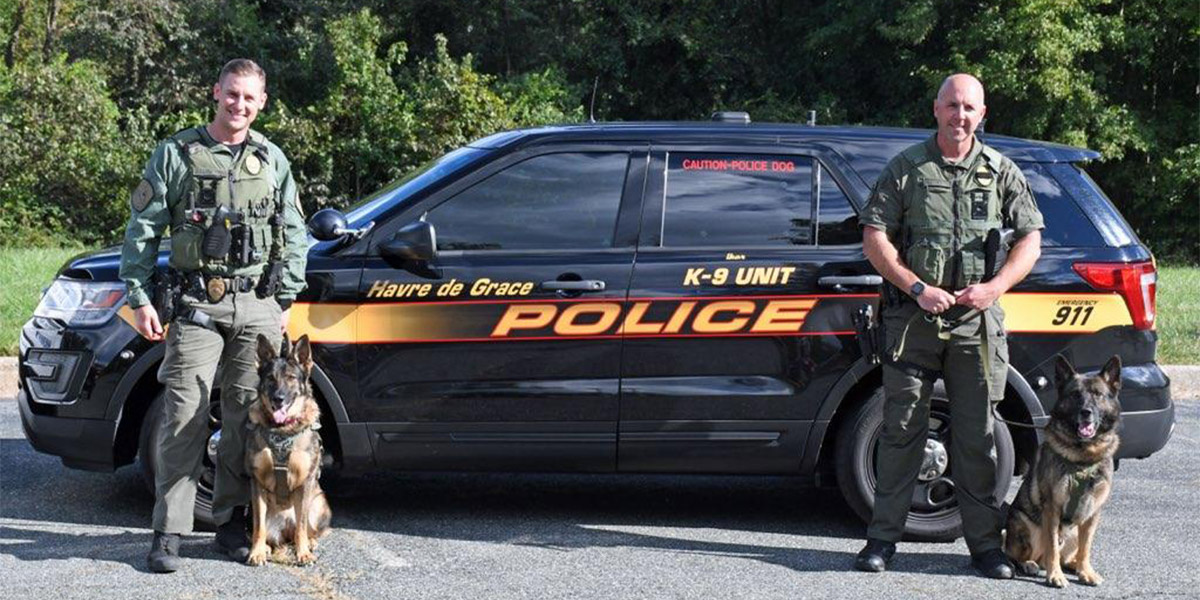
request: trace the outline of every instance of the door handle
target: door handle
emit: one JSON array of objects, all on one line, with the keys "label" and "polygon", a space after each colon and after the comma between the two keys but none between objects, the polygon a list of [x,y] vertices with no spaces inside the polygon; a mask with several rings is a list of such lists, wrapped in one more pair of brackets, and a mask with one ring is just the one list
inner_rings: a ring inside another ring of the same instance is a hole
[{"label": "door handle", "polygon": [[589,280],[567,281],[551,280],[553,281],[545,281],[540,283],[541,289],[552,291],[593,292],[598,292],[606,290],[606,281],[598,280]]},{"label": "door handle", "polygon": [[823,287],[828,287],[833,289],[838,292],[849,292],[851,287],[870,287],[882,285],[884,279],[879,275],[860,275],[856,276],[826,276],[818,278],[818,284]]}]

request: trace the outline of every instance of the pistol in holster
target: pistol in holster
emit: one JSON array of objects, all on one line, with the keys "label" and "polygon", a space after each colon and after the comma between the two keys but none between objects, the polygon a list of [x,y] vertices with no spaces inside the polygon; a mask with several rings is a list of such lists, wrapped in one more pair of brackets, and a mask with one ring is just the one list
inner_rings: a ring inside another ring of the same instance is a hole
[{"label": "pistol in holster", "polygon": [[174,320],[178,313],[179,296],[181,291],[179,278],[174,269],[168,269],[164,271],[156,271],[153,277],[153,291],[151,302],[158,315],[160,323],[167,324]]},{"label": "pistol in holster", "polygon": [[284,267],[284,263],[280,261],[273,261],[268,264],[255,288],[256,295],[260,298],[266,298],[275,296],[281,288]]},{"label": "pistol in holster", "polygon": [[852,320],[855,327],[857,340],[863,357],[869,364],[876,365],[881,363],[885,340],[884,330],[876,316],[874,308],[871,304],[864,304],[852,314]]}]

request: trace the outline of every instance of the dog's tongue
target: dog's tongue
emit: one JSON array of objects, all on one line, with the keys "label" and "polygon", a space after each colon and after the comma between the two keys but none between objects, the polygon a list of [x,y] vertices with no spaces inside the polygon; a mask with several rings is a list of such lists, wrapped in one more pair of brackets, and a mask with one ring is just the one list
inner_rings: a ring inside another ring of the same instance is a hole
[{"label": "dog's tongue", "polygon": [[1090,438],[1094,436],[1096,432],[1096,423],[1085,423],[1079,425],[1078,430],[1080,437],[1085,438]]},{"label": "dog's tongue", "polygon": [[281,424],[285,423],[287,419],[287,415],[286,410],[281,409],[273,412],[273,419],[276,424]]}]

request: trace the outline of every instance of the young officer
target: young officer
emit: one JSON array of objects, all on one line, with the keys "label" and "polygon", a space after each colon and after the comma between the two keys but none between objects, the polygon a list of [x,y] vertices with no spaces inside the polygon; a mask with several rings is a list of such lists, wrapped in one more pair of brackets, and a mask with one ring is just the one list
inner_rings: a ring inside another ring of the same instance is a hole
[{"label": "young officer", "polygon": [[[218,450],[213,506],[219,547],[236,560],[245,560],[249,550],[244,507],[249,499],[249,480],[243,465],[243,440],[248,407],[257,394],[256,335],[263,334],[279,343],[291,303],[303,288],[307,245],[303,219],[289,163],[280,149],[250,127],[267,100],[265,72],[250,59],[234,59],[224,66],[213,89],[216,111],[210,124],[181,131],[159,144],[146,165],[143,178],[131,196],[132,214],[125,234],[120,275],[128,286],[128,304],[134,309],[136,330],[150,341],[166,340],[166,355],[158,376],[165,385],[161,426],[156,439],[154,537],[146,564],[154,572],[173,572],[181,566],[179,552],[181,534],[192,531],[197,478],[201,472],[208,431],[208,403],[218,364],[222,364],[221,395],[222,430]],[[169,277],[154,277],[159,240],[170,229]],[[173,305],[173,315],[159,315],[159,311]],[[151,302],[151,293],[162,300],[157,308]]]}]

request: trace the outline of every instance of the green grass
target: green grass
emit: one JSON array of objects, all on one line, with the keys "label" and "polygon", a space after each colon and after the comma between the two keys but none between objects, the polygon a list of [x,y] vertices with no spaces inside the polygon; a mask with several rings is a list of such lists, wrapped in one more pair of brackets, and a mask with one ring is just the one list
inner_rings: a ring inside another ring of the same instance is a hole
[{"label": "green grass", "polygon": [[1167,267],[1159,265],[1157,291],[1157,330],[1159,335],[1158,360],[1160,364],[1183,364],[1200,365],[1200,267]]},{"label": "green grass", "polygon": [[31,316],[40,298],[41,290],[50,284],[58,268],[72,255],[79,253],[81,249],[45,248],[0,248],[0,288],[3,292],[0,296],[0,355],[13,356],[17,354],[21,327]]},{"label": "green grass", "polygon": [[[77,249],[45,248],[22,249],[13,248],[0,248],[0,289],[5,290],[0,296],[0,355],[11,356],[17,353],[20,328],[31,315],[39,300],[41,289],[50,283],[56,271],[66,259],[81,251]],[[1157,327],[1159,335],[1158,360],[1161,364],[1187,364],[1200,365],[1200,267],[1173,267],[1160,265],[1157,296],[1158,318]]]}]

